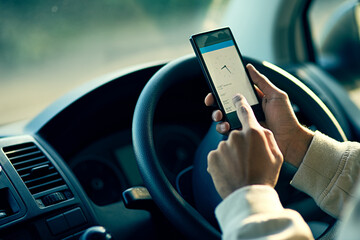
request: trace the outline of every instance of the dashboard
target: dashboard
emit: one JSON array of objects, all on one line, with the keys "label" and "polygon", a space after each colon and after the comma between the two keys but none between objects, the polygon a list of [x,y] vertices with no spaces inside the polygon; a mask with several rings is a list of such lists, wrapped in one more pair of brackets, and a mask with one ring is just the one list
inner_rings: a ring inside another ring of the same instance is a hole
[{"label": "dashboard", "polygon": [[[132,187],[144,185],[137,167],[131,137],[132,114],[139,94],[148,80],[164,64],[156,64],[106,76],[75,90],[53,104],[31,121],[12,128],[3,127],[0,131],[1,136],[0,143],[1,178],[0,193],[0,239],[78,239],[89,227],[98,225],[105,226],[115,239],[130,239],[146,237],[150,239],[157,239],[159,234],[154,226],[154,220],[149,211],[126,208],[122,196],[123,191]],[[201,79],[180,87],[176,86],[165,96],[166,100],[158,107],[155,124],[155,135],[156,149],[165,172],[171,183],[175,186],[179,173],[191,165],[196,148],[210,124],[210,111],[204,108],[202,100],[208,90],[205,80]],[[194,95],[198,103],[193,102]],[[197,109],[205,109],[201,113]],[[188,112],[182,116],[181,112]]]},{"label": "dashboard", "polygon": [[[149,194],[147,199],[151,204],[132,207],[124,201],[124,191],[136,187],[146,185],[138,169],[133,148],[132,135],[132,119],[136,103],[142,90],[149,80],[164,64],[160,63],[127,70],[105,76],[76,89],[54,103],[29,122],[0,128],[0,239],[22,239],[28,240],[41,239],[77,239],[92,226],[104,226],[117,239],[184,239],[175,226],[171,224],[153,203]],[[203,100],[208,92],[206,81],[200,76],[195,74],[191,79],[172,85],[162,96],[155,110],[153,126],[154,146],[161,166],[169,182],[184,199],[192,205],[191,170],[198,147],[211,126],[211,109],[204,107]],[[326,124],[315,126],[309,119],[317,117],[319,122],[325,121],[320,115],[315,117],[313,106],[304,101],[304,96],[298,95],[296,87],[288,90],[295,99],[293,107],[300,121],[308,126],[326,132]],[[352,135],[346,114],[341,114],[341,108],[329,101],[329,95],[324,95],[327,105],[335,115],[348,138]],[[286,83],[281,81],[280,75],[273,75],[278,79],[278,84],[284,87]],[[198,189],[205,193],[206,189]],[[207,198],[206,193],[202,197]]]},{"label": "dashboard", "polygon": [[[135,155],[131,141],[131,130],[123,130],[105,137],[86,147],[75,156],[69,160],[68,164],[84,189],[87,195],[96,205],[101,206],[107,205],[121,200],[121,193],[127,189],[134,186],[144,186],[143,181],[137,167]],[[192,130],[190,126],[172,125],[169,124],[156,126],[156,151],[158,152],[162,166],[169,180],[175,186],[179,173],[192,165],[194,155],[197,147],[200,143],[201,139],[201,135]]]},{"label": "dashboard", "polygon": [[[49,153],[50,149],[46,150],[35,138],[26,135],[24,136],[5,138],[0,140],[0,145],[2,150],[0,159],[2,168],[1,176],[1,218],[0,223],[3,230],[1,233],[2,239],[52,239],[54,235],[58,235],[67,232],[73,233],[69,236],[77,235],[81,229],[91,226],[95,223],[93,214],[84,200],[85,197],[82,192],[77,190],[77,186],[68,178],[69,174],[60,159],[58,155]],[[28,219],[35,219],[29,223]]]}]

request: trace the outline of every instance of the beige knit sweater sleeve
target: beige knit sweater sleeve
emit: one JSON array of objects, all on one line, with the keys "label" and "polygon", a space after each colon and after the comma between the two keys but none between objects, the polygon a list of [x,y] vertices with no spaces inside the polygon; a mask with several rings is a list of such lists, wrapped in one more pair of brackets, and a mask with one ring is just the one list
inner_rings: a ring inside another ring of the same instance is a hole
[{"label": "beige knit sweater sleeve", "polygon": [[293,179],[291,185],[304,192],[310,195],[323,210],[333,216],[338,217],[344,205],[349,199],[353,198],[352,193],[360,174],[360,143],[348,142],[340,143],[317,131],[305,156],[303,161]]}]

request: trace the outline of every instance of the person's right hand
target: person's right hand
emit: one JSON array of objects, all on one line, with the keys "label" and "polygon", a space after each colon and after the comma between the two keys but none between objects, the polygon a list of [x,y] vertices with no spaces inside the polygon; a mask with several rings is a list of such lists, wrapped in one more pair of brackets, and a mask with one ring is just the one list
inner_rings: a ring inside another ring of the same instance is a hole
[{"label": "person's right hand", "polygon": [[233,192],[242,187],[252,185],[267,185],[274,188],[278,180],[280,169],[283,162],[283,157],[271,131],[261,126],[256,119],[254,113],[246,99],[242,95],[238,95],[232,100],[236,108],[237,116],[241,120],[243,127],[241,130],[235,130],[231,132],[228,139],[220,142],[216,150],[211,151],[208,155],[208,171],[211,176],[216,189],[220,196],[224,199]]},{"label": "person's right hand", "polygon": [[[262,97],[262,106],[265,116],[266,121],[262,124],[273,132],[277,143],[286,161],[297,167],[300,165],[311,141],[314,133],[300,125],[293,111],[288,97],[286,93],[275,86],[262,74],[257,71],[250,63],[245,67],[247,67],[251,78],[258,88],[260,97]],[[216,128],[219,133],[226,134],[230,131],[230,125],[226,122],[220,122],[223,118],[222,112],[219,110],[215,110],[212,115],[214,121],[219,122]],[[205,99],[205,104],[208,106],[212,106],[216,103],[213,96],[210,92]]]}]

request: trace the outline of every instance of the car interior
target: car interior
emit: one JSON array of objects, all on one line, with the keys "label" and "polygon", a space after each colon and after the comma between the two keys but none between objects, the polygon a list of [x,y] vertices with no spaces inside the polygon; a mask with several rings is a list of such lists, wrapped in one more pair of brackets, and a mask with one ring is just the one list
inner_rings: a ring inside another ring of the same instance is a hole
[{"label": "car interior", "polygon": [[[180,31],[185,51],[166,59],[153,53],[148,56],[149,60],[134,63],[128,58],[129,66],[108,70],[99,77],[86,75],[86,80],[68,89],[39,112],[9,121],[4,118],[0,128],[0,239],[8,240],[95,239],[221,239],[221,232],[214,216],[214,209],[221,200],[207,172],[207,155],[225,136],[217,133],[210,115],[215,108],[204,107],[204,98],[210,90],[189,42],[190,35],[228,25],[232,29],[245,62],[252,64],[278,87],[287,92],[299,122],[313,130],[318,130],[339,141],[360,141],[360,80],[359,56],[360,44],[360,5],[358,1],[344,0],[276,0],[272,1],[214,0],[208,3],[205,13],[194,11],[194,16],[201,15],[203,22],[184,31],[176,28],[187,28],[186,24],[173,21],[173,32]],[[310,227],[316,239],[333,239],[337,220],[322,211],[309,196],[295,189],[289,184],[297,169],[284,162],[276,189],[284,206],[298,211]],[[204,6],[190,1],[159,1],[160,10],[149,8],[142,11],[166,11],[167,7],[180,6],[186,9]],[[72,4],[68,1],[59,1],[58,5],[51,6],[51,15]],[[5,60],[10,58],[3,57],[0,62],[4,77],[17,70],[6,66]],[[10,5],[0,2],[9,12],[26,3],[15,2]],[[0,36],[0,49],[8,49],[7,38]],[[80,71],[87,72],[74,61],[68,64]],[[56,73],[50,68],[45,78],[56,78]],[[21,8],[29,9],[40,5],[40,0]],[[76,83],[76,72],[68,79]],[[31,85],[26,85],[25,91],[32,92]],[[161,23],[170,24],[171,20],[161,19]],[[11,101],[4,99],[1,105],[7,105]],[[70,72],[66,68],[59,67],[59,71]],[[146,35],[135,42],[146,41]],[[5,94],[15,95],[17,91],[9,91]],[[82,12],[80,8],[74,8],[74,13]],[[10,84],[3,78],[4,86]],[[25,99],[21,103],[27,109]],[[210,21],[212,15],[217,22]],[[11,51],[4,50],[4,56]],[[51,90],[58,90],[55,84]],[[149,27],[148,31],[158,31]]]}]

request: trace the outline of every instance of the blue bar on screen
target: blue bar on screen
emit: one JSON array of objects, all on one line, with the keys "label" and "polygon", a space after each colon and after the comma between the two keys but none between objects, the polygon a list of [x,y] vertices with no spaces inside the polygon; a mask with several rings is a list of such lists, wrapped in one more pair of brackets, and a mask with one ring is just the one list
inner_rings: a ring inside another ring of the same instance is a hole
[{"label": "blue bar on screen", "polygon": [[233,46],[234,44],[233,40],[230,40],[223,42],[208,46],[201,48],[200,49],[201,54],[202,54],[213,51],[228,47]]}]

